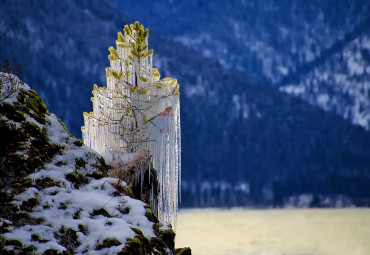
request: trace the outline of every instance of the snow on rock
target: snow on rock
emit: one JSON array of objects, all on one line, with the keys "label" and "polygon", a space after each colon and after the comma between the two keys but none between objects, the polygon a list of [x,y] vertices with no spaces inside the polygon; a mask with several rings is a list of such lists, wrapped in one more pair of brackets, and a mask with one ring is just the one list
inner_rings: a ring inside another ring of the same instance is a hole
[{"label": "snow on rock", "polygon": [[169,225],[159,222],[147,204],[132,197],[132,192],[126,183],[115,178],[108,177],[109,167],[102,157],[91,149],[84,146],[81,141],[74,138],[57,116],[48,112],[42,100],[35,91],[22,83],[18,90],[0,103],[0,126],[2,137],[0,152],[0,234],[0,254],[134,254],[174,254],[174,233]]}]

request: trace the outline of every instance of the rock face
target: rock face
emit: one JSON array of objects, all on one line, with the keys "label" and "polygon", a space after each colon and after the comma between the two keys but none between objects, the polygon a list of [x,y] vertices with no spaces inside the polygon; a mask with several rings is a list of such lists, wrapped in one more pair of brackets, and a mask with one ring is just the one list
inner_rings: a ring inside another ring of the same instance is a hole
[{"label": "rock face", "polygon": [[0,102],[0,132],[1,136],[0,159],[0,254],[7,254],[134,254],[174,254],[174,233],[170,226],[158,220],[151,212],[150,207],[141,201],[130,197],[132,193],[126,183],[107,176],[110,166],[106,164],[103,158],[92,150],[84,146],[81,140],[75,139],[56,115],[49,113],[43,101],[37,93],[19,80],[14,80],[19,83],[18,90],[10,97]]}]

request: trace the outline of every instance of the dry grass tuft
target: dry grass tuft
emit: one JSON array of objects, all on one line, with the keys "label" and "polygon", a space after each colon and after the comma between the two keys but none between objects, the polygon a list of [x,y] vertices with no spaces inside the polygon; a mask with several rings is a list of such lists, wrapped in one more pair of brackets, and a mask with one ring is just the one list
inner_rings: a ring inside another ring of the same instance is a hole
[{"label": "dry grass tuft", "polygon": [[118,156],[117,158],[113,156],[112,163],[112,169],[109,174],[112,177],[120,179],[121,181],[125,181],[130,187],[134,183],[135,179],[137,180],[142,172],[144,174],[149,167],[149,164],[151,164],[151,157],[148,151],[144,150],[139,150],[135,155],[134,159],[128,162],[123,162]]}]

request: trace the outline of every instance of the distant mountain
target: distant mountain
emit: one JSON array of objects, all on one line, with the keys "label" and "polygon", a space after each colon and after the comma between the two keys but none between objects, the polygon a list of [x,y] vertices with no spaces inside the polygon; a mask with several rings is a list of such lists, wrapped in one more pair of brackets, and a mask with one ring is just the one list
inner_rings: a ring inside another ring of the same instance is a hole
[{"label": "distant mountain", "polygon": [[[252,1],[216,1],[186,0],[181,1],[161,0],[153,2],[148,0],[130,1],[106,0],[113,6],[125,13],[129,13],[149,26],[157,33],[167,38],[181,43],[205,56],[215,59],[227,68],[239,70],[247,75],[272,86],[299,86],[300,90],[299,96],[306,101],[325,110],[333,112],[357,125],[370,129],[369,99],[368,95],[370,87],[369,72],[357,73],[355,80],[351,71],[345,68],[351,59],[364,58],[365,62],[358,62],[357,65],[367,66],[366,59],[370,52],[364,41],[370,34],[370,2],[365,0],[355,1],[350,0],[308,1],[274,0]],[[321,76],[327,75],[328,71],[330,76],[341,78],[327,80]],[[322,103],[325,97],[331,98],[327,103]],[[151,6],[143,9],[142,6]]]},{"label": "distant mountain", "polygon": [[[217,59],[225,66],[253,75],[257,78],[274,83],[301,65],[318,57],[326,49],[330,47],[354,29],[365,20],[369,18],[370,5],[369,1],[353,1],[349,0],[337,1],[333,0],[325,1],[316,0],[312,1],[271,0],[255,1],[227,1],[217,0],[213,1],[191,0],[174,1],[170,0],[161,0],[153,2],[148,0],[130,1],[106,0],[113,6],[152,27],[155,32],[168,39],[177,41],[199,52],[203,55]],[[151,8],[142,8],[146,6]]]},{"label": "distant mountain", "polygon": [[[154,64],[164,76],[171,76],[178,79],[181,91],[182,123],[183,206],[230,206],[234,205],[267,206],[283,206],[289,204],[299,204],[301,195],[308,194],[307,206],[359,205],[368,206],[370,195],[370,133],[364,129],[353,125],[334,114],[322,110],[260,81],[271,79],[265,76],[228,69],[219,61],[206,56],[177,42],[164,39],[151,32],[148,45],[154,49]],[[50,1],[26,2],[13,0],[0,2],[0,58],[10,58],[14,64],[24,63],[23,79],[36,87],[40,94],[47,99],[46,104],[66,122],[73,134],[80,136],[79,128],[82,124],[82,112],[91,110],[90,93],[93,83],[104,84],[104,68],[107,64],[107,48],[115,42],[116,34],[124,25],[133,21],[101,1]],[[182,9],[188,3],[167,5]],[[176,15],[178,21],[185,19],[186,15]],[[207,3],[199,2],[199,11]],[[127,14],[132,14],[137,9],[133,7]],[[22,15],[22,19],[13,19],[18,15]],[[147,8],[157,12],[157,7]]]},{"label": "distant mountain", "polygon": [[355,124],[359,125],[369,130],[370,128],[370,21],[364,33],[358,36],[352,41],[344,45],[343,49],[335,51],[322,61],[314,65],[303,74],[292,75],[280,88],[283,91],[299,97],[328,111],[334,112]]}]

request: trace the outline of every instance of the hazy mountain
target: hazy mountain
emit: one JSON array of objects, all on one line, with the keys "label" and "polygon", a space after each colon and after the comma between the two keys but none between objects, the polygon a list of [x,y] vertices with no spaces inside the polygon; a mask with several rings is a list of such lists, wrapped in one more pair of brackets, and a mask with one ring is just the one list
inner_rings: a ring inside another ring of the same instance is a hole
[{"label": "hazy mountain", "polygon": [[[305,194],[315,194],[310,205],[329,205],[325,201],[329,197],[334,201],[348,201],[347,204],[368,205],[370,196],[368,188],[370,184],[370,133],[360,127],[353,126],[341,118],[293,97],[261,82],[262,74],[233,71],[215,59],[203,56],[198,52],[178,43],[164,39],[151,32],[148,45],[154,49],[154,64],[164,76],[176,77],[181,85],[182,128],[183,206],[238,205],[286,205],[290,197]],[[116,34],[124,25],[133,21],[103,2],[95,1],[49,1],[25,2],[20,1],[4,1],[0,3],[0,58],[10,58],[14,64],[21,63],[25,66],[22,78],[38,90],[50,109],[58,114],[76,136],[80,136],[79,128],[82,124],[82,112],[91,110],[90,93],[93,83],[104,85],[104,68],[107,64],[107,48],[115,42]],[[172,20],[180,21],[186,17],[185,13]],[[170,5],[182,9],[187,3]],[[134,17],[135,7],[126,13]],[[207,5],[199,2],[200,9]],[[23,19],[14,19],[20,14]],[[186,25],[193,26],[193,22]]]},{"label": "hazy mountain", "polygon": [[321,63],[314,66],[306,72],[295,77],[293,75],[281,88],[281,90],[304,99],[314,105],[317,105],[326,110],[336,113],[341,116],[352,121],[352,123],[362,126],[369,130],[370,126],[370,23],[365,33],[358,36],[352,41],[344,46],[343,49],[332,54]]}]

